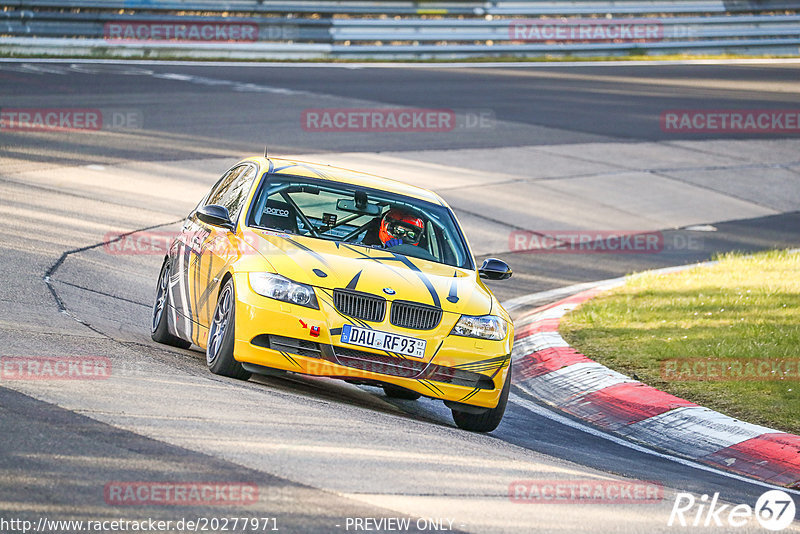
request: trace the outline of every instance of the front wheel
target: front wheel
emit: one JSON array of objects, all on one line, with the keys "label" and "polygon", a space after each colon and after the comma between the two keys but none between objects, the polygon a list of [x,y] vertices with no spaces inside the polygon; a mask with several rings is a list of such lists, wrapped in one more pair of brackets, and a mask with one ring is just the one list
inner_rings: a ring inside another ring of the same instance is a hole
[{"label": "front wheel", "polygon": [[469,413],[452,409],[452,415],[455,422],[458,427],[465,430],[477,432],[490,432],[496,429],[499,425],[503,417],[507,404],[509,394],[511,378],[511,369],[509,368],[497,406],[484,412],[477,414]]},{"label": "front wheel", "polygon": [[241,363],[234,359],[233,354],[235,331],[235,292],[233,280],[229,279],[223,287],[219,295],[212,322],[210,326],[206,351],[207,364],[210,371],[215,374],[243,380],[249,379],[251,374],[242,367]]},{"label": "front wheel", "polygon": [[170,261],[168,257],[162,265],[152,313],[151,328],[151,338],[156,342],[173,346],[184,349],[191,347],[191,342],[182,339],[171,334],[168,327],[169,291]]}]

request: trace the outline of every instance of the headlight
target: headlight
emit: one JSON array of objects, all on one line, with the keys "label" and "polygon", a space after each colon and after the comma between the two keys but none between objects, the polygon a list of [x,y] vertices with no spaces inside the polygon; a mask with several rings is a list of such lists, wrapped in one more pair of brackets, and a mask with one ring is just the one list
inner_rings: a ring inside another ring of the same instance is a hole
[{"label": "headlight", "polygon": [[317,299],[313,289],[311,286],[294,282],[280,275],[268,273],[254,272],[256,273],[249,273],[249,279],[250,285],[255,292],[266,297],[310,308],[319,309]]},{"label": "headlight", "polygon": [[491,315],[479,316],[468,316],[464,315],[459,320],[452,330],[452,335],[493,340],[501,340],[505,339],[507,332],[507,325],[505,320],[499,317]]}]

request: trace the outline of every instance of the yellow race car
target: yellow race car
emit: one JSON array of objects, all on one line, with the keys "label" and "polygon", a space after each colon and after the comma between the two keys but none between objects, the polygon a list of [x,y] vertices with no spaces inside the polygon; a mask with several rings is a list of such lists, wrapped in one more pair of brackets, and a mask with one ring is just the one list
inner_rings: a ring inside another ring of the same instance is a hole
[{"label": "yellow race car", "polygon": [[267,374],[283,371],[338,378],[356,383],[381,386],[389,397],[415,399],[424,396],[443,400],[452,411],[456,424],[463,429],[486,432],[494,430],[503,418],[510,386],[510,359],[514,334],[510,317],[480,278],[500,280],[511,276],[511,269],[502,261],[488,258],[479,270],[453,211],[436,193],[400,182],[328,166],[262,157],[245,159],[227,171],[186,219],[181,232],[173,241],[161,269],[150,329],[154,341],[182,347],[193,344],[205,348],[208,367],[215,374],[247,380],[252,373]]}]

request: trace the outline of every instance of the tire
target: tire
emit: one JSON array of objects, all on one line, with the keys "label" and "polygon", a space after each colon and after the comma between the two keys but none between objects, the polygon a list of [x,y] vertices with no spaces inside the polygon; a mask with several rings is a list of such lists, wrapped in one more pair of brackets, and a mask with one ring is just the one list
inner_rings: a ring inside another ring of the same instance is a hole
[{"label": "tire", "polygon": [[151,323],[151,338],[156,342],[184,349],[191,347],[191,342],[182,339],[170,333],[168,327],[168,315],[166,312],[170,304],[169,297],[169,258],[166,258],[162,266],[157,287],[155,301],[153,307]]},{"label": "tire", "polygon": [[458,427],[464,430],[479,432],[490,432],[496,429],[499,425],[503,417],[506,407],[508,399],[510,387],[511,370],[509,368],[507,375],[497,406],[482,413],[478,414],[472,414],[456,410],[452,410],[452,415],[455,422]]},{"label": "tire", "polygon": [[225,284],[220,292],[212,321],[210,326],[206,351],[206,359],[209,370],[214,374],[242,380],[248,380],[252,374],[244,369],[241,364],[234,359],[233,354],[235,334],[235,291],[233,280],[229,279]]},{"label": "tire", "polygon": [[422,395],[414,391],[392,385],[386,384],[382,386],[386,396],[390,398],[409,400],[415,400],[419,399]]}]

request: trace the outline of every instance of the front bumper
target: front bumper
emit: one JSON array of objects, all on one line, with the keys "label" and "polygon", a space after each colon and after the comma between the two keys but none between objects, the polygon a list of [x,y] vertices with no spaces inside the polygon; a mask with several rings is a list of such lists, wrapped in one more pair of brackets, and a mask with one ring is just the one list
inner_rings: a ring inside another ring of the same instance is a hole
[{"label": "front bumper", "polygon": [[514,336],[511,326],[505,341],[492,341],[448,335],[458,317],[454,314],[446,314],[438,328],[431,331],[410,330],[396,327],[386,322],[369,324],[374,329],[427,340],[424,358],[398,357],[382,351],[340,343],[341,326],[352,322],[341,316],[325,296],[318,291],[320,311],[266,298],[251,291],[246,273],[234,277],[237,298],[234,355],[237,361],[310,375],[350,379],[358,381],[391,384],[408,389],[429,397],[487,408],[496,407],[510,364],[511,344]]}]

